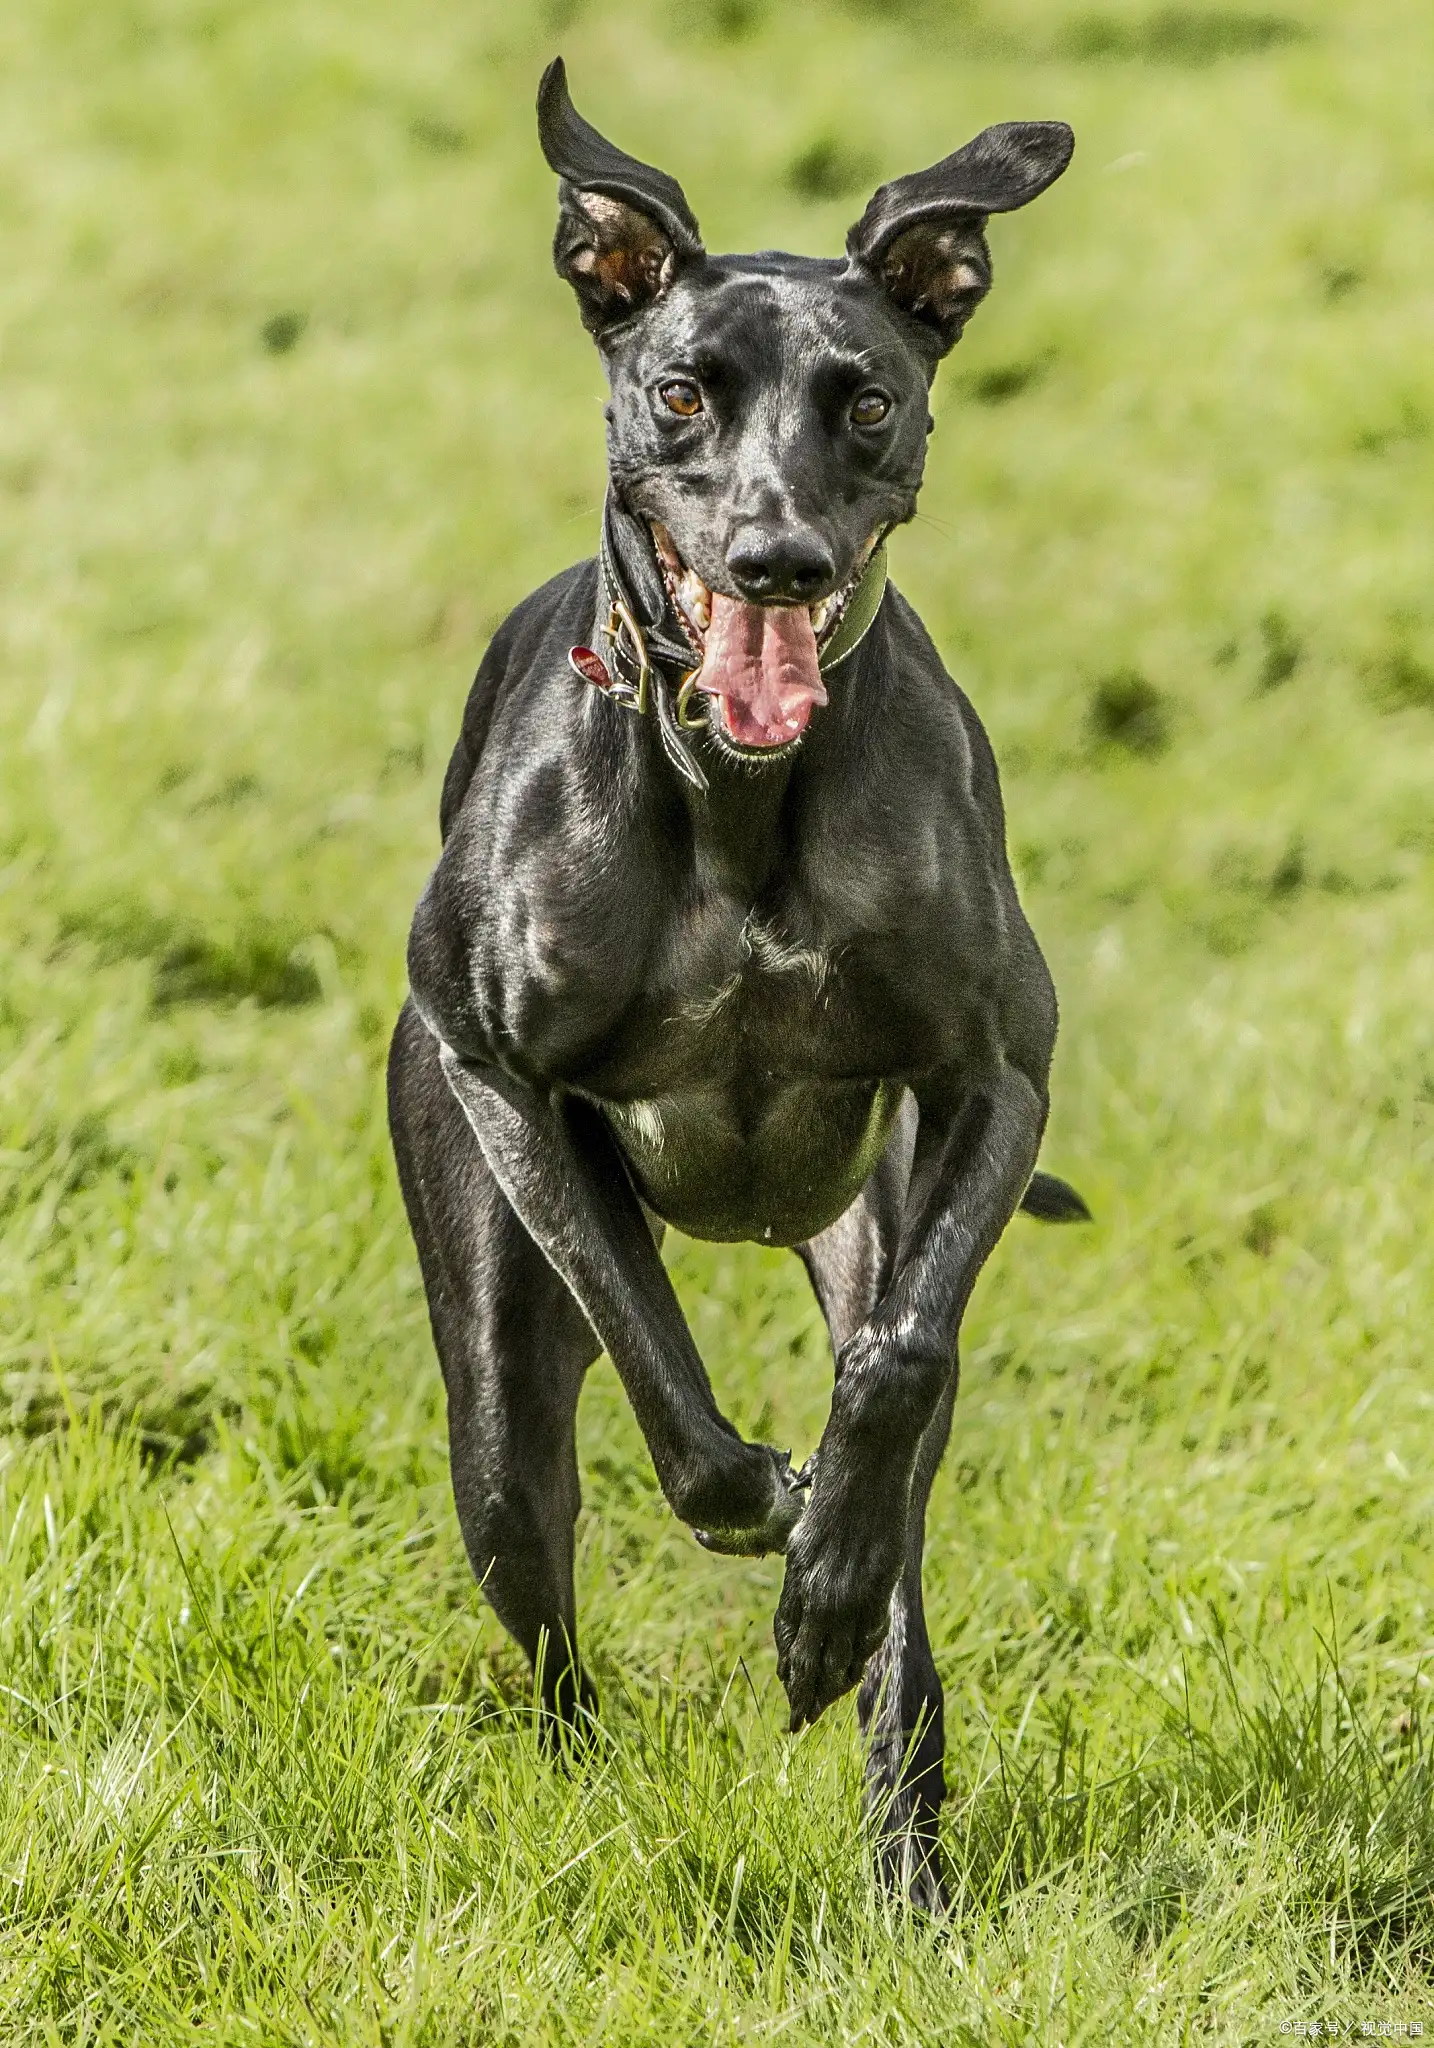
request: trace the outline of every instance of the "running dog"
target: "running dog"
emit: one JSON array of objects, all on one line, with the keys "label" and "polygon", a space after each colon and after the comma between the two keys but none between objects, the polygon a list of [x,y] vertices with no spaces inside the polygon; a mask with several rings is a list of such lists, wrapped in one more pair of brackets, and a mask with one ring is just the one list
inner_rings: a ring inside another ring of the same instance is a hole
[{"label": "running dog", "polygon": [[[560,182],[555,257],[608,372],[608,490],[599,551],[526,598],[495,633],[474,682],[441,798],[442,853],[417,909],[390,1068],[391,1129],[446,1384],[456,1505],[473,1570],[501,1620],[536,1665],[549,1726],[580,1725],[596,1698],[579,1658],[574,1595],[575,1413],[586,1368],[605,1349],[621,1376],[670,1507],[710,1550],[786,1555],[774,1637],[794,1731],[857,1685],[879,1866],[893,1891],[941,1908],[942,1695],[923,1617],[924,1511],[953,1417],[960,1319],[983,1263],[1018,1207],[1056,1221],[1085,1215],[1078,1195],[1036,1167],[1057,1021],[1053,985],[1013,888],[995,760],[978,718],[887,573],[885,539],[917,506],[934,373],[991,285],[987,219],[1033,201],[1068,165],[1074,140],[1064,123],[1006,123],[875,193],[837,260],[708,254],[679,184],[610,144],[574,112],[560,59],[539,88],[540,144]],[[829,1325],[836,1372],[829,1421],[806,1467],[738,1433],[719,1408],[658,1251],[666,1223],[697,1237],[795,1248]]]}]

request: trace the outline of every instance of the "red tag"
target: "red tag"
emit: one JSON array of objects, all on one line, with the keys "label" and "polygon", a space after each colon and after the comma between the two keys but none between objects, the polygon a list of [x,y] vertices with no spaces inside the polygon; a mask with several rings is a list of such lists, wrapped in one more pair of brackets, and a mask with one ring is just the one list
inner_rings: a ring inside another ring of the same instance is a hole
[{"label": "red tag", "polygon": [[611,690],[612,679],[607,666],[595,651],[585,646],[577,645],[569,649],[568,659],[573,671],[584,681],[604,691]]}]

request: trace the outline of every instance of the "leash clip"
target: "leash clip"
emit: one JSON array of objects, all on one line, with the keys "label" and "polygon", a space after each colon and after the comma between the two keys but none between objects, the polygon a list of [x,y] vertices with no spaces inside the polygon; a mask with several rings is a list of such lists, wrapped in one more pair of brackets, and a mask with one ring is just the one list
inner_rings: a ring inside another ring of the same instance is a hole
[{"label": "leash clip", "polygon": [[698,731],[706,729],[706,715],[699,710],[694,712],[691,704],[700,670],[694,669],[683,678],[677,697],[675,711],[677,725],[683,730]]},{"label": "leash clip", "polygon": [[[604,633],[613,647],[615,659],[626,653],[629,660],[635,662],[638,672],[636,686],[615,675],[611,693],[615,701],[640,716],[647,714],[652,670],[644,634],[630,608],[621,597],[613,596]],[[624,648],[624,636],[630,645]]]}]

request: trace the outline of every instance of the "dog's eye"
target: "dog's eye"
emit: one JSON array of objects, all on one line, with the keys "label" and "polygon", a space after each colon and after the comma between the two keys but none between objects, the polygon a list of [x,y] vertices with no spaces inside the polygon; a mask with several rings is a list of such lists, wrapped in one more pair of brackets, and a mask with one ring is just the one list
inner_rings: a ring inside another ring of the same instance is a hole
[{"label": "dog's eye", "polygon": [[682,418],[690,418],[702,411],[702,397],[696,386],[686,380],[672,380],[661,386],[659,394],[669,410]]},{"label": "dog's eye", "polygon": [[859,393],[851,405],[850,416],[854,424],[864,427],[876,426],[888,415],[891,402],[885,394],[874,388]]}]

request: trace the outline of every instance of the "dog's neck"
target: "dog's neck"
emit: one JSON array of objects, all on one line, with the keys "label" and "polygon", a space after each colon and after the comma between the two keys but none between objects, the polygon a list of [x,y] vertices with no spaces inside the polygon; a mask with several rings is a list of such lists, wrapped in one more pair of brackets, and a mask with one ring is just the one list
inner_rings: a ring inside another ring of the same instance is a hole
[{"label": "dog's neck", "polygon": [[[701,789],[672,771],[670,760],[662,764],[687,813],[697,871],[713,885],[743,898],[754,898],[781,858],[788,834],[787,795],[798,756],[756,763],[730,758],[709,742],[696,749],[707,786]],[[649,657],[672,678],[691,668],[694,660],[677,621],[645,527],[610,491],[604,513],[603,543],[607,561],[647,638]],[[641,718],[636,724],[647,729],[656,721]]]},{"label": "dog's neck", "polygon": [[742,762],[726,760],[710,745],[703,750],[710,786],[704,794],[681,784],[681,795],[690,823],[697,874],[726,893],[754,901],[783,858],[790,836],[789,788],[796,763],[794,756],[753,767]]},{"label": "dog's neck", "polygon": [[[633,738],[651,754],[651,772],[660,774],[680,799],[687,817],[696,865],[714,885],[738,894],[754,895],[778,858],[785,836],[783,812],[795,757],[753,764],[725,757],[712,743],[697,744],[698,733],[681,736],[691,755],[699,760],[705,787],[688,781],[664,755],[654,706],[652,715],[635,720]],[[670,690],[695,661],[674,612],[645,527],[610,491],[604,511],[602,550],[607,573],[644,632],[649,657],[656,667],[652,688]],[[607,596],[602,595],[599,631],[605,625]]]}]

